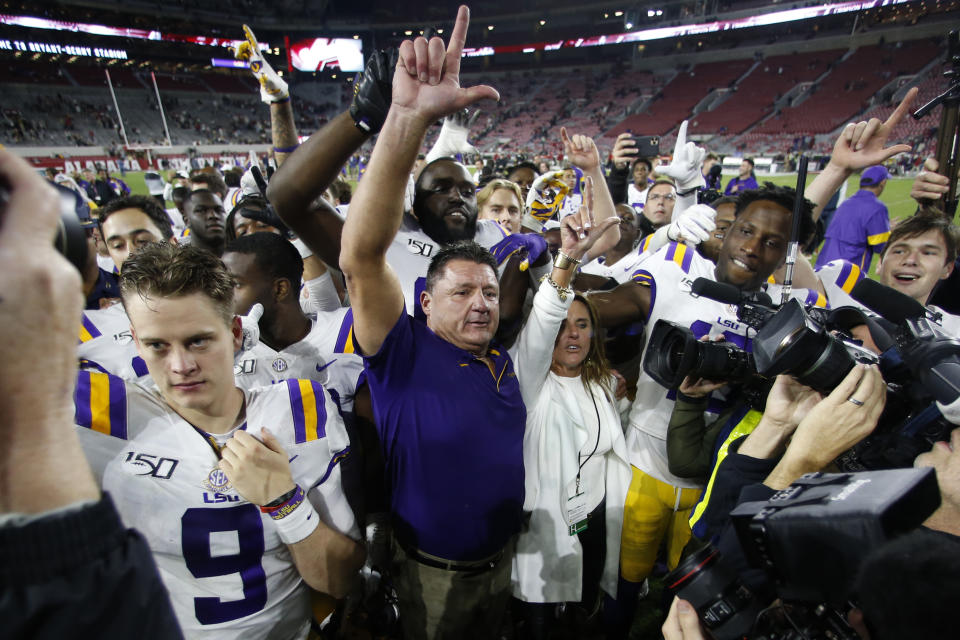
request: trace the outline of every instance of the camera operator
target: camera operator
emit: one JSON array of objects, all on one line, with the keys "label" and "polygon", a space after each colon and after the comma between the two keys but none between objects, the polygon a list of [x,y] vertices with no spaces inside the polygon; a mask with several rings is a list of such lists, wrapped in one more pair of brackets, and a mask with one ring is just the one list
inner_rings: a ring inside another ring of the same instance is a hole
[{"label": "camera operator", "polygon": [[[770,185],[761,190],[745,192],[739,199],[735,222],[724,239],[716,265],[696,253],[695,248],[672,242],[647,259],[634,274],[632,280],[608,292],[592,294],[604,326],[643,321],[652,326],[661,318],[689,327],[697,337],[722,334],[741,348],[748,349],[747,325],[738,321],[731,306],[692,294],[691,285],[696,278],[704,277],[732,285],[744,291],[756,291],[764,287],[767,279],[785,260],[796,193],[791,189]],[[634,478],[625,505],[621,561],[621,576],[615,616],[622,626],[631,618],[636,595],[653,566],[662,539],[669,540],[668,566],[675,567],[689,538],[688,514],[700,495],[701,482],[672,474],[667,459],[667,429],[674,402],[674,394],[644,372],[638,381],[636,398],[631,408],[627,441]],[[809,202],[802,210],[801,234],[812,226]],[[795,293],[802,301],[808,292],[796,289]]]},{"label": "camera operator", "polygon": [[[4,340],[0,360],[0,382],[5,392],[0,404],[0,545],[0,606],[5,638],[61,638],[67,635],[106,638],[177,638],[182,636],[146,542],[138,532],[124,527],[109,496],[100,493],[73,429],[72,391],[76,377],[76,324],[82,309],[79,275],[53,247],[60,200],[27,163],[6,151],[0,151],[0,184],[9,190],[9,201],[0,200],[0,322],[13,340]],[[30,354],[32,368],[43,376],[23,375],[23,354]]]},{"label": "camera operator", "polygon": [[[923,526],[883,544],[864,558],[854,585],[854,599],[859,605],[847,614],[847,622],[863,639],[880,640],[913,637],[933,638],[950,637],[954,631],[952,613],[960,593],[960,584],[955,579],[960,566],[960,445],[960,428],[951,433],[950,442],[937,443],[931,451],[916,457],[915,466],[935,468],[942,504]],[[763,499],[779,488],[785,488],[801,474],[814,470],[816,458],[824,459],[839,447],[872,428],[883,402],[870,411],[871,399],[880,388],[874,380],[858,387],[849,397],[865,401],[861,406],[846,407],[842,398],[847,389],[831,394],[839,404],[825,400],[811,411],[797,429],[797,433],[783,457],[762,485],[745,486],[741,494],[741,502]],[[689,602],[676,598],[662,629],[666,640],[697,640],[707,637],[701,628],[697,614]],[[738,548],[727,543],[733,540],[726,532],[720,548],[726,561],[740,556]],[[844,437],[831,442],[822,438],[833,430],[834,417]],[[822,455],[814,452],[826,443],[827,454]],[[841,387],[851,382],[849,375]]]}]

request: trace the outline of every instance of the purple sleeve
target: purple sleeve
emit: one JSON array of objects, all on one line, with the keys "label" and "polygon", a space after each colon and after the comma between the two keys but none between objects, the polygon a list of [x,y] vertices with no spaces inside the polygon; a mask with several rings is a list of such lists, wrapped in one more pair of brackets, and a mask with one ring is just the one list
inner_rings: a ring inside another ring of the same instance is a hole
[{"label": "purple sleeve", "polygon": [[387,335],[377,353],[369,356],[363,356],[365,369],[371,384],[379,383],[377,386],[389,383],[392,388],[402,385],[402,381],[411,379],[410,372],[416,353],[416,340],[415,331],[412,323],[421,321],[415,319],[408,315],[404,306],[403,312],[399,316],[396,323]]},{"label": "purple sleeve", "polygon": [[882,251],[890,235],[890,228],[889,215],[885,206],[881,205],[874,210],[874,211],[866,222],[866,235],[868,243],[874,251],[878,253]]}]

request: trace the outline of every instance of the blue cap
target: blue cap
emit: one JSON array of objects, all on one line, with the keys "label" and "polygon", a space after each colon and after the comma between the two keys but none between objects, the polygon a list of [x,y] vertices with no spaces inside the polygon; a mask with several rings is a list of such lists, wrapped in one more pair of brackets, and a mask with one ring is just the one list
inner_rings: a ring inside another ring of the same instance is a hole
[{"label": "blue cap", "polygon": [[890,177],[890,174],[886,168],[881,165],[876,165],[868,168],[863,171],[860,178],[859,186],[874,186],[886,180]]}]

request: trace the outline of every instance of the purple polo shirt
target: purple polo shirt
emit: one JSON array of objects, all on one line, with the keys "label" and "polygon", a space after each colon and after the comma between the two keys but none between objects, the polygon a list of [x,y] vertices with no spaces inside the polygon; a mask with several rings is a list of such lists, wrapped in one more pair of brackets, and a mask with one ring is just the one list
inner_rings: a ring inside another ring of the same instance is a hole
[{"label": "purple polo shirt", "polygon": [[[747,190],[756,190],[760,188],[755,178],[752,175],[742,180],[738,176],[731,179],[728,183],[724,195],[736,195]],[[734,186],[739,187],[734,191]]]},{"label": "purple polo shirt", "polygon": [[482,559],[500,551],[520,528],[524,490],[523,442],[526,414],[512,362],[506,351],[492,344],[488,354],[494,365],[494,371],[473,355],[436,336],[424,323],[402,313],[377,354],[363,358],[388,479],[395,534],[402,543],[448,560],[469,561]]},{"label": "purple polo shirt", "polygon": [[825,239],[816,262],[817,269],[834,260],[842,259],[857,265],[863,272],[869,269],[874,253],[881,254],[891,233],[889,216],[887,208],[872,191],[861,189],[841,204],[834,213],[825,234]]}]

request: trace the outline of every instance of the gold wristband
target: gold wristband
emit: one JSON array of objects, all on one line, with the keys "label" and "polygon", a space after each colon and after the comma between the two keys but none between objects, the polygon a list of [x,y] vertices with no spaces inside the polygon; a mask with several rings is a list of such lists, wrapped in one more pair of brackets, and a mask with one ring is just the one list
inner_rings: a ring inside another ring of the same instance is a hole
[{"label": "gold wristband", "polygon": [[565,254],[559,250],[553,264],[554,268],[565,270],[570,268],[573,265],[580,265],[581,261],[573,258]]}]

